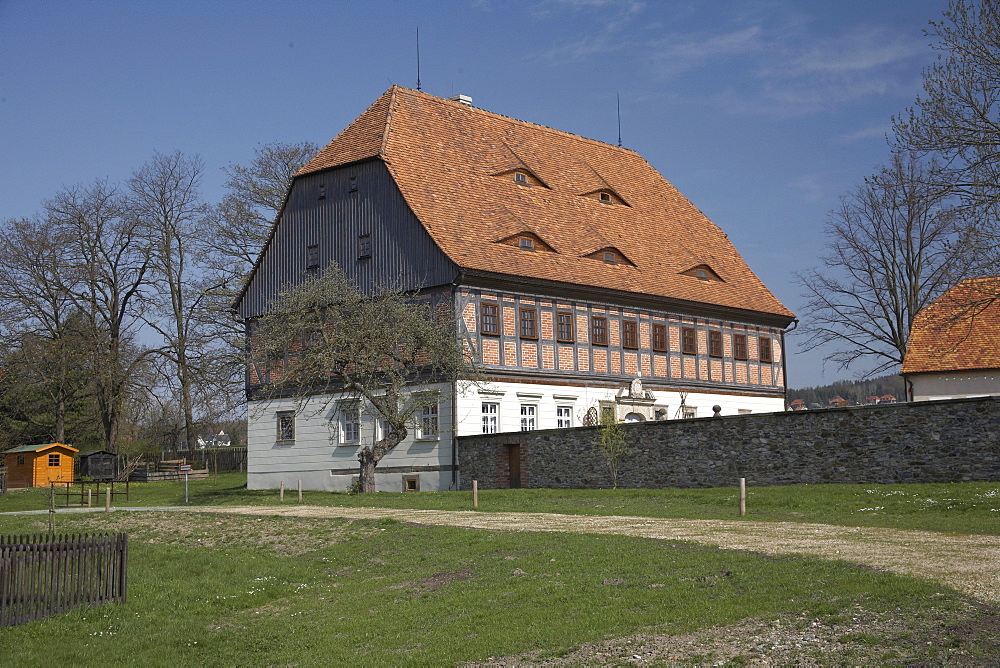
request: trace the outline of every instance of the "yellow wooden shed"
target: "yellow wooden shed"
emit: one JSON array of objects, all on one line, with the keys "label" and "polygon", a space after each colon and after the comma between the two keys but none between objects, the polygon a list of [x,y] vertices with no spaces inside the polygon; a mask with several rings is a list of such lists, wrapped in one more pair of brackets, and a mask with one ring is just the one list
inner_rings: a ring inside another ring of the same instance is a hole
[{"label": "yellow wooden shed", "polygon": [[71,446],[56,442],[55,443],[21,446],[2,452],[4,463],[7,468],[8,484],[9,488],[40,487],[47,487],[51,481],[72,482],[74,474],[74,456],[79,450]]}]

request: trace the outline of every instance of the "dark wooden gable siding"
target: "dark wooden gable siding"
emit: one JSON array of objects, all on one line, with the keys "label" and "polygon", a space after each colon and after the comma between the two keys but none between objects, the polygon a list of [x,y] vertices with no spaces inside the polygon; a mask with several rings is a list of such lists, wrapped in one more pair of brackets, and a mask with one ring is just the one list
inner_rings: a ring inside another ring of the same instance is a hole
[{"label": "dark wooden gable siding", "polygon": [[[371,160],[300,177],[295,180],[279,224],[239,305],[239,314],[243,319],[259,316],[279,292],[309,275],[307,264],[313,255],[321,269],[334,260],[363,291],[371,291],[381,285],[390,284],[408,289],[431,287],[451,283],[458,270],[437,246],[408,206],[384,164],[379,160]],[[370,257],[359,258],[359,237],[368,234],[371,251]]]}]

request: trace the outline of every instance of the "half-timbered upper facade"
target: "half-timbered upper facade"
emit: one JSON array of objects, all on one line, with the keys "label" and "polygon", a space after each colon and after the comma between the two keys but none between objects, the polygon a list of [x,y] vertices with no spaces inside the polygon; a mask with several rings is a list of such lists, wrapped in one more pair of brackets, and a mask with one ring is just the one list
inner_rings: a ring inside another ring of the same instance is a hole
[{"label": "half-timbered upper facade", "polygon": [[[246,321],[260,315],[281,289],[335,261],[364,291],[389,283],[420,290],[452,307],[460,330],[484,371],[484,382],[432,389],[441,393],[438,412],[421,416],[422,426],[379,465],[384,489],[445,489],[457,481],[453,434],[581,426],[609,409],[621,420],[651,420],[711,416],[715,405],[725,414],[784,410],[784,330],[795,318],[749,269],[725,234],[634,151],[514,119],[395,85],[314,157],[296,177],[266,245],[237,305]],[[265,380],[266,369],[249,368],[251,485],[266,487],[306,475],[306,486],[333,489],[349,486],[359,444],[378,436],[378,421],[366,418],[363,406],[343,405],[328,411],[312,411],[277,401],[253,402],[252,387]]]}]

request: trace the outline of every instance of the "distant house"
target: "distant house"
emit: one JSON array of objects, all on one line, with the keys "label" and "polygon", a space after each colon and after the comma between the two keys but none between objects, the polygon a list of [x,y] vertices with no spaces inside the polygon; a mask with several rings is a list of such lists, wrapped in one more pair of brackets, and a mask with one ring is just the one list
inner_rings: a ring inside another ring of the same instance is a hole
[{"label": "distant house", "polygon": [[801,399],[796,399],[790,402],[788,409],[794,411],[808,410],[808,408],[805,401]]},{"label": "distant house", "polygon": [[229,447],[231,444],[231,436],[227,435],[224,430],[215,435],[203,436],[197,437],[197,447],[201,449],[217,447]]},{"label": "distant house", "polygon": [[913,325],[907,350],[901,370],[910,400],[943,399],[1000,394],[1000,300],[1000,276],[965,280],[955,285],[918,313]]},{"label": "distant house", "polygon": [[885,404],[892,404],[897,402],[897,398],[893,395],[887,394],[880,397],[878,403]]},{"label": "distant house", "polygon": [[844,407],[849,405],[849,401],[838,395],[829,400],[828,406],[832,408],[837,407]]},{"label": "distant house", "polygon": [[8,472],[8,484],[10,488],[47,487],[51,481],[70,482],[74,481],[74,454],[80,451],[74,447],[58,443],[21,446],[2,452],[3,460]]},{"label": "distant house", "polygon": [[871,395],[866,398],[866,405],[875,405],[880,403],[881,397],[875,395]]}]

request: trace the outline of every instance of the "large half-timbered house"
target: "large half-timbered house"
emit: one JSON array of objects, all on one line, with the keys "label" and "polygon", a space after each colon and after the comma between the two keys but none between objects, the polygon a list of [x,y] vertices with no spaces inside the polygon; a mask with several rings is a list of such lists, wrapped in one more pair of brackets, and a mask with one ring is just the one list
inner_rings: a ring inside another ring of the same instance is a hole
[{"label": "large half-timbered house", "polygon": [[[458,482],[454,435],[578,426],[594,422],[604,410],[625,421],[709,417],[717,404],[723,415],[784,410],[784,330],[795,319],[747,266],[725,234],[634,151],[475,108],[464,95],[449,100],[394,85],[322,150],[296,176],[271,235],[237,304],[241,317],[252,322],[283,288],[335,261],[363,291],[392,282],[449,304],[484,373],[477,384],[414,388],[439,393],[438,407],[425,408],[413,433],[379,464],[377,480],[380,490],[446,489]],[[357,472],[357,447],[378,437],[379,424],[359,404],[334,397],[317,397],[310,403],[255,399],[254,388],[266,380],[266,368],[249,367],[249,486],[260,489],[301,480],[308,489],[345,489]]]}]

